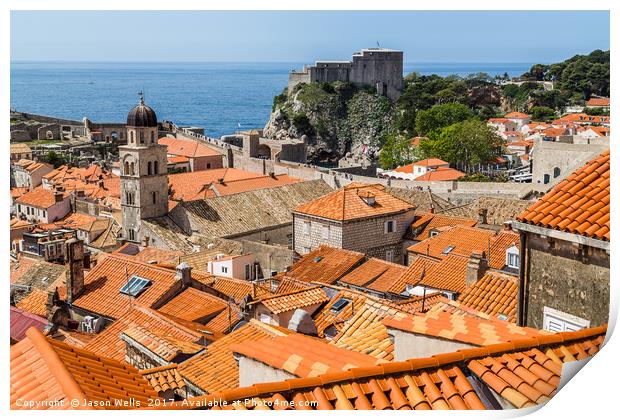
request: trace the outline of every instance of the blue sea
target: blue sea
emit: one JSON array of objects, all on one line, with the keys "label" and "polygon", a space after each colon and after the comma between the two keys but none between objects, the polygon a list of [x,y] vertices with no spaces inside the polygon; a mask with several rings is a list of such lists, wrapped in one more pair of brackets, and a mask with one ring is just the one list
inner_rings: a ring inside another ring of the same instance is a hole
[{"label": "blue sea", "polygon": [[[20,111],[80,120],[85,116],[96,122],[122,122],[131,108],[137,103],[139,90],[144,90],[146,102],[155,109],[159,120],[171,120],[178,124],[204,127],[207,135],[217,137],[243,129],[263,127],[268,120],[274,96],[280,93],[286,87],[289,70],[302,68],[304,63],[154,63],[56,62],[11,62],[11,108]],[[405,63],[405,74],[415,71],[421,74],[455,75],[466,76],[473,73],[483,72],[493,75],[507,73],[511,76],[519,76],[531,67],[531,63]]]}]

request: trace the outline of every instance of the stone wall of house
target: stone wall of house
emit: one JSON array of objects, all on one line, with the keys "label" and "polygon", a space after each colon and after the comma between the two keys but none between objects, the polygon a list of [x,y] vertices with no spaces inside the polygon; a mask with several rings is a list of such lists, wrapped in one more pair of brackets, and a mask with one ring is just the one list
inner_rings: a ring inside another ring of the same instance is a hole
[{"label": "stone wall of house", "polygon": [[[344,224],[342,238],[342,248],[365,253],[369,256],[385,260],[387,251],[392,251],[393,255],[392,261],[398,263],[404,263],[402,244],[407,227],[413,222],[415,210],[411,210],[399,214],[353,221]],[[384,234],[385,222],[392,220],[396,222],[394,232]]]},{"label": "stone wall of house", "polygon": [[249,253],[253,254],[260,267],[264,278],[270,277],[273,271],[282,272],[292,265],[293,255],[293,251],[288,246],[273,244],[267,244],[253,241],[241,240],[242,248],[244,254]]},{"label": "stone wall of house", "polygon": [[528,249],[529,255],[527,266],[529,281],[526,290],[526,325],[539,329],[543,327],[543,312],[545,306],[591,321],[592,328],[607,322],[610,302],[610,258],[605,250],[584,246],[582,250],[570,242],[555,240],[551,248],[548,241],[535,234],[528,234]]},{"label": "stone wall of house", "polygon": [[[324,244],[337,248],[343,248],[343,228],[341,223],[300,214],[294,214],[293,232],[294,238],[294,248],[297,253],[303,255],[315,249]],[[304,223],[310,223],[310,234],[304,234]],[[325,239],[323,231],[325,226],[329,226],[329,237]]]}]

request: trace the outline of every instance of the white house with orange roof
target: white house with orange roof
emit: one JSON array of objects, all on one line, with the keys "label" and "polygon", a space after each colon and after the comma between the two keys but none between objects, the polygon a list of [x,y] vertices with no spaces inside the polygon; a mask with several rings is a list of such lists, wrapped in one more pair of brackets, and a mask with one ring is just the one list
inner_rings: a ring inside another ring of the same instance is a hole
[{"label": "white house with orange roof", "polygon": [[505,115],[505,118],[513,122],[517,125],[517,129],[519,129],[524,125],[529,124],[531,121],[531,117],[527,114],[519,112],[512,112]]},{"label": "white house with orange roof", "polygon": [[517,131],[517,125],[514,121],[507,118],[490,118],[487,122],[488,125],[495,128],[500,133],[508,131]]},{"label": "white house with orange roof", "polygon": [[21,159],[11,165],[12,180],[14,181],[13,186],[18,187],[35,188],[42,184],[42,177],[53,170],[53,166],[47,163],[34,161],[26,159]]},{"label": "white house with orange roof", "polygon": [[606,97],[592,97],[587,101],[586,106],[590,108],[601,108],[604,110],[609,110],[610,108],[610,98]]},{"label": "white house with orange roof", "polygon": [[67,215],[71,210],[69,193],[60,190],[54,191],[38,187],[16,199],[16,215],[27,220],[45,223],[50,223],[60,219]]},{"label": "white house with orange roof", "polygon": [[207,262],[207,271],[211,274],[223,277],[247,280],[255,280],[258,274],[255,262],[255,258],[253,254],[233,255],[228,255],[221,253],[216,255]]}]

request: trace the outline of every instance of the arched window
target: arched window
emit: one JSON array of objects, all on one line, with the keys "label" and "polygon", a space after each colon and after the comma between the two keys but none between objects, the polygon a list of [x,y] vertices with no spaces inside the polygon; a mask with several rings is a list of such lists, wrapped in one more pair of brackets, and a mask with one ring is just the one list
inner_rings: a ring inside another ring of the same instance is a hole
[{"label": "arched window", "polygon": [[152,204],[156,204],[157,202],[157,192],[153,191],[152,194]]},{"label": "arched window", "polygon": [[157,174],[159,173],[159,168],[158,161],[154,161],[154,173]]},{"label": "arched window", "polygon": [[559,167],[555,167],[553,170],[553,174],[554,178],[556,178],[560,176],[561,171]]},{"label": "arched window", "polygon": [[544,184],[548,184],[550,181],[550,175],[548,174],[544,174],[543,178],[543,182]]},{"label": "arched window", "polygon": [[139,133],[140,144],[144,144],[144,133],[145,132],[141,131]]},{"label": "arched window", "polygon": [[129,239],[130,240],[134,241],[136,238],[135,231],[132,229],[128,229],[128,233]]},{"label": "arched window", "polygon": [[132,131],[130,131],[130,143],[132,143],[133,145],[134,141],[134,132]]},{"label": "arched window", "polygon": [[154,143],[155,141],[155,132],[153,131],[151,131],[151,143]]},{"label": "arched window", "polygon": [[152,175],[152,162],[149,161],[147,164],[147,173],[148,175]]},{"label": "arched window", "polygon": [[129,163],[127,160],[124,164],[124,173],[125,175],[129,175]]},{"label": "arched window", "polygon": [[130,164],[130,173],[131,175],[135,175],[135,169],[134,164],[132,161]]}]

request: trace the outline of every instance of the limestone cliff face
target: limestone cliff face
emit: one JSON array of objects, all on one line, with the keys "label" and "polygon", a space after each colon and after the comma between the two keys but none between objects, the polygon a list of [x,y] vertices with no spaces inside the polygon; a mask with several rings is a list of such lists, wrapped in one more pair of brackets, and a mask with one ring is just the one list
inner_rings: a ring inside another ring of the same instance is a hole
[{"label": "limestone cliff face", "polygon": [[313,162],[326,161],[335,161],[351,151],[355,156],[365,148],[368,154],[378,153],[388,132],[394,127],[394,107],[389,99],[367,90],[361,90],[349,84],[335,82],[331,84],[302,84],[295,87],[292,92],[278,96],[274,102],[274,109],[264,130],[264,136],[275,139],[300,138],[305,135],[308,139],[308,159]]}]

